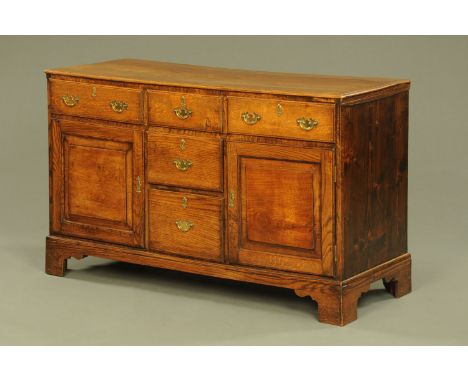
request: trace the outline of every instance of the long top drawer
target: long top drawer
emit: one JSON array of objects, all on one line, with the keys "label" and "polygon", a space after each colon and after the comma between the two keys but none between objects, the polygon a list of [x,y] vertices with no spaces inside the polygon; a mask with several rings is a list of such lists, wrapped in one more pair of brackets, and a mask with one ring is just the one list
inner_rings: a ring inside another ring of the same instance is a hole
[{"label": "long top drawer", "polygon": [[134,123],[138,124],[143,123],[143,113],[142,90],[138,89],[105,85],[61,80],[50,79],[49,99],[51,111],[58,114],[63,114],[110,120],[114,121]]}]

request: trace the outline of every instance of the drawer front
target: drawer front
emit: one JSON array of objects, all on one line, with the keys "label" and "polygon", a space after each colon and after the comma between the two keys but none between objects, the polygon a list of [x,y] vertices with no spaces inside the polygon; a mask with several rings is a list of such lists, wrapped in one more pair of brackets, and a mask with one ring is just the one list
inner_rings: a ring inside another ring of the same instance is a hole
[{"label": "drawer front", "polygon": [[222,235],[223,197],[204,196],[188,193],[151,189],[149,193],[149,248],[153,250],[218,261],[222,260],[222,248],[223,244]]},{"label": "drawer front", "polygon": [[150,124],[162,126],[170,126],[187,129],[191,129],[209,131],[222,131],[222,114],[223,106],[222,97],[216,96],[185,93],[154,91],[148,90],[148,96],[149,118]]},{"label": "drawer front", "polygon": [[50,104],[52,112],[62,114],[102,119],[122,122],[139,123],[143,123],[142,96],[142,90],[120,87],[50,79]]},{"label": "drawer front", "polygon": [[147,175],[149,183],[159,184],[217,191],[223,191],[223,160],[222,139],[214,137],[201,137],[188,134],[177,134],[164,132],[157,129],[150,129],[147,133]]},{"label": "drawer front", "polygon": [[331,104],[314,103],[308,102],[285,101],[281,100],[238,97],[228,97],[228,131],[231,133],[254,135],[263,135],[279,137],[330,142],[334,142],[334,132],[335,106]]}]

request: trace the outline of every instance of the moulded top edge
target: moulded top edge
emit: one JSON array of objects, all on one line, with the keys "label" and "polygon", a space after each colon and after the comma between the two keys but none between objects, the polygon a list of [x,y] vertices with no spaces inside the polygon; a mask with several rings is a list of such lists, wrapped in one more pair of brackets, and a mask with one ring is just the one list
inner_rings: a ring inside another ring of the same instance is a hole
[{"label": "moulded top edge", "polygon": [[230,91],[238,91],[312,97],[337,100],[343,100],[351,97],[398,88],[409,88],[410,80],[373,77],[361,77],[284,73],[208,67],[174,63],[133,59],[121,59],[92,64],[66,67],[57,69],[49,69],[44,72],[50,74],[125,82],[130,82],[147,84],[198,88]]}]

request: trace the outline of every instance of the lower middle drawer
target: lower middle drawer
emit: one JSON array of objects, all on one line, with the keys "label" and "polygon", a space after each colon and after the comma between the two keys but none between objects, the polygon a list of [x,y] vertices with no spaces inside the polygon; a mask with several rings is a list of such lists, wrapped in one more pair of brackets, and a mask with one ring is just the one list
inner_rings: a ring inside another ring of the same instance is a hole
[{"label": "lower middle drawer", "polygon": [[208,196],[183,192],[179,192],[156,189],[150,189],[148,199],[149,246],[151,250],[217,261],[222,261],[223,255],[223,198],[216,196]]}]

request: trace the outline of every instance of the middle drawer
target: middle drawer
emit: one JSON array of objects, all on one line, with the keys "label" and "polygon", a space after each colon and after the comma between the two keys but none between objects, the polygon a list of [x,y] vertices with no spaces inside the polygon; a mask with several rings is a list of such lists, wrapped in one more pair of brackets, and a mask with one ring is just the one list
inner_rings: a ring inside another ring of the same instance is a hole
[{"label": "middle drawer", "polygon": [[217,191],[223,191],[223,140],[217,137],[197,136],[189,134],[181,134],[171,133],[157,129],[150,129],[147,133],[147,178],[149,183]]}]

